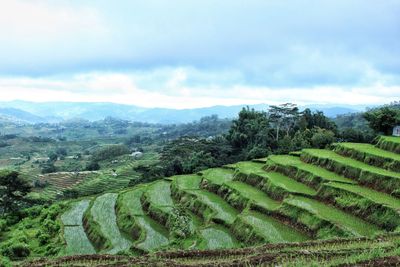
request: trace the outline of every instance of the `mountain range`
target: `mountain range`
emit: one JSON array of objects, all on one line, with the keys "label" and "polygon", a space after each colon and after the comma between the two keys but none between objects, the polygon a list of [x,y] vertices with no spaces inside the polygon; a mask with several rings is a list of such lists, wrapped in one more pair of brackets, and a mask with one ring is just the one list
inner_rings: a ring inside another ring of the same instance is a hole
[{"label": "mountain range", "polygon": [[[202,108],[186,109],[147,108],[129,105],[101,102],[90,103],[82,102],[30,102],[15,100],[17,101],[0,102],[0,119],[4,121],[9,121],[25,123],[56,122],[78,118],[85,119],[90,121],[101,120],[107,117],[112,117],[132,121],[167,124],[174,123],[186,123],[198,120],[202,117],[215,114],[222,118],[235,118],[240,110],[247,105],[223,106],[215,106]],[[300,106],[300,109],[308,108],[322,111],[329,117],[334,117],[338,115],[361,111],[366,107],[358,106],[337,106],[315,105],[309,105],[307,106]],[[269,106],[266,104],[248,105],[256,110],[266,110]]]}]

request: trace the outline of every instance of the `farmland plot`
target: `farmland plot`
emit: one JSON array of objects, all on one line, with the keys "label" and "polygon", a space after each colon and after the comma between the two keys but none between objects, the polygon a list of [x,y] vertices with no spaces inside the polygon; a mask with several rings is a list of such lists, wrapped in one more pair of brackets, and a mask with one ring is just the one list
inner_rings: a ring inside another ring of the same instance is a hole
[{"label": "farmland plot", "polygon": [[121,234],[118,227],[116,218],[115,209],[116,200],[118,195],[114,193],[108,193],[97,197],[92,207],[91,212],[93,218],[100,226],[102,232],[105,237],[111,242],[112,247],[113,248],[105,252],[111,254],[115,254],[119,252],[130,248],[131,242]]},{"label": "farmland plot", "polygon": [[94,254],[96,252],[93,246],[87,237],[82,225],[82,221],[83,215],[86,210],[89,206],[90,200],[82,200],[73,204],[70,209],[61,216],[61,220],[64,226],[64,238],[66,242],[65,254],[68,255]]}]

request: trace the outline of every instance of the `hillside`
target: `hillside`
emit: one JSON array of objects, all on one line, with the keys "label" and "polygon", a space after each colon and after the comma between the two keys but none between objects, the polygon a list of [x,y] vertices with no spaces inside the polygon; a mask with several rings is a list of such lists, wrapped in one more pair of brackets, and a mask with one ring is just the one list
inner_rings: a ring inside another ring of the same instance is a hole
[{"label": "hillside", "polygon": [[[315,149],[305,149],[291,155],[275,155],[252,161],[240,162],[219,168],[209,169],[196,174],[175,176],[127,189],[63,203],[56,217],[61,226],[54,239],[49,241],[49,247],[57,247],[55,255],[59,256],[89,254],[122,254],[134,256],[160,251],[189,250],[193,252],[160,252],[136,258],[103,256],[97,257],[74,257],[51,261],[55,264],[60,261],[68,265],[75,260],[74,265],[86,264],[91,265],[107,262],[116,264],[141,263],[168,259],[172,265],[210,263],[217,261],[222,265],[245,259],[249,263],[272,262],[280,263],[294,259],[298,261],[321,261],[332,260],[334,264],[346,263],[350,260],[361,261],[384,256],[398,255],[398,234],[388,234],[400,230],[400,189],[399,156],[400,138],[390,138],[382,137],[376,146],[356,143],[341,143],[334,145],[333,150]],[[44,256],[43,250],[35,248],[39,230],[33,229],[27,233],[33,257]],[[14,233],[11,228],[5,238],[14,239]],[[33,266],[42,266],[43,261],[36,261]],[[265,243],[278,244],[251,248]],[[229,249],[226,254],[214,249]],[[14,230],[23,228],[25,224],[15,226]],[[315,242],[311,240],[337,240]],[[41,219],[33,219],[37,224]]]},{"label": "hillside", "polygon": [[[137,106],[112,103],[60,102],[47,102],[39,103],[23,101],[11,101],[9,102],[0,102],[2,106],[15,111],[12,113],[14,120],[26,122],[58,122],[78,118],[92,121],[101,120],[107,117],[112,117],[125,120],[150,123],[160,123],[164,124],[179,123],[188,123],[206,116],[217,115],[221,118],[235,118],[239,111],[247,104],[228,106],[214,106],[201,108],[185,109],[157,108],[146,108]],[[314,111],[317,110],[322,111],[328,116],[332,118],[341,114],[345,114],[361,110],[365,107],[355,106],[342,106],[309,105],[301,107],[303,109],[308,108]],[[247,105],[256,110],[262,110],[268,107],[268,104]],[[3,113],[0,108],[0,115]]]}]

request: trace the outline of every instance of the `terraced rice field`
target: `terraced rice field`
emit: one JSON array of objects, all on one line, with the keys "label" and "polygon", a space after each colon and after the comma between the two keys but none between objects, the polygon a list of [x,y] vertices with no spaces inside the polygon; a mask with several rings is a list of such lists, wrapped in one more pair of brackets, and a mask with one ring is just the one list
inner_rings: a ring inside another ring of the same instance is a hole
[{"label": "terraced rice field", "polygon": [[303,210],[305,210],[319,218],[326,221],[331,222],[336,225],[340,228],[347,231],[355,236],[371,236],[379,232],[379,228],[371,224],[365,222],[358,218],[325,204],[315,200],[306,197],[298,196],[292,196],[292,197],[285,199],[285,203]]},{"label": "terraced rice field", "polygon": [[71,204],[71,208],[61,216],[61,220],[64,226],[64,238],[66,245],[64,255],[77,255],[92,254],[96,253],[95,249],[87,237],[82,224],[83,215],[86,210],[89,206],[90,200],[81,200],[81,201]]},{"label": "terraced rice field", "polygon": [[244,213],[239,216],[239,220],[252,227],[255,232],[264,239],[265,242],[270,243],[298,242],[305,241],[311,238],[308,236],[295,230],[294,229],[283,224],[279,221],[271,217],[269,217],[257,212],[252,211]]},{"label": "terraced rice field", "polygon": [[[379,157],[390,163],[397,162],[397,156],[393,152],[384,151],[381,143],[376,146],[352,144],[338,144],[366,156],[359,158],[336,150],[310,149],[303,150],[300,155],[275,155],[253,161],[240,162],[222,167],[205,170],[197,174],[175,176],[115,193],[108,193],[70,204],[71,208],[61,217],[66,243],[65,254],[71,255],[96,253],[95,247],[99,252],[114,254],[120,252],[141,253],[154,252],[167,249],[186,249],[189,256],[191,250],[230,249],[259,244],[301,242],[313,239],[328,239],[340,237],[357,237],[362,238],[400,230],[400,173],[390,170],[389,166],[375,160],[367,162],[366,157]],[[272,244],[265,257],[265,250],[258,254],[250,248],[244,252],[248,261],[257,263],[249,254],[268,258],[277,264],[287,264],[293,255],[285,259],[293,251],[300,253],[296,244],[291,245],[278,245],[287,253],[277,257],[274,253]],[[354,247],[343,245],[343,249],[325,244],[326,248],[342,255],[350,255],[348,251],[354,249],[371,252],[369,245],[362,246],[358,242]],[[302,254],[298,262],[309,257],[318,262],[311,254],[318,253],[317,245],[309,245],[309,254]],[[201,263],[206,264],[228,262],[226,258],[211,257]],[[171,251],[169,263],[179,265],[183,261],[175,260]],[[191,257],[185,264],[191,264],[201,262]],[[97,246],[99,241],[108,245],[104,248]],[[233,259],[240,260],[233,254],[228,255]],[[388,243],[378,241],[385,248]],[[159,256],[170,252],[157,252]],[[86,217],[85,209],[91,216]],[[301,247],[308,247],[305,242]]]},{"label": "terraced rice field", "polygon": [[393,152],[399,154],[400,152],[400,137],[388,136],[381,136],[378,142],[377,146],[385,150]]},{"label": "terraced rice field", "polygon": [[205,217],[208,219],[215,221],[215,220],[223,222],[229,225],[233,223],[238,213],[238,211],[231,206],[223,199],[217,195],[207,191],[203,191],[197,190],[199,191],[190,191],[198,200],[198,201],[203,203],[212,210],[212,213]]},{"label": "terraced rice field", "polygon": [[361,196],[364,198],[370,199],[372,202],[381,204],[392,208],[400,211],[400,199],[394,197],[390,195],[365,187],[360,186],[358,185],[350,184],[346,184],[334,182],[331,182],[326,185],[328,186],[344,190]]},{"label": "terraced rice field", "polygon": [[305,163],[298,157],[286,155],[273,155],[268,158],[267,163],[272,167],[276,166],[280,167],[283,172],[288,174],[292,173],[294,177],[299,177],[302,173],[304,182],[313,183],[319,185],[323,182],[334,181],[344,183],[351,183],[355,184],[357,182],[350,179],[337,174],[315,165]]},{"label": "terraced rice field", "polygon": [[391,194],[400,195],[400,173],[391,171],[361,162],[351,158],[339,155],[333,151],[328,150],[306,149],[303,152],[302,157],[305,161],[323,165],[325,167],[350,178],[356,179],[361,183],[368,184],[379,190],[383,190]]},{"label": "terraced rice field", "polygon": [[200,236],[204,244],[199,243],[201,244],[198,246],[200,249],[215,249],[232,248],[236,248],[240,247],[240,242],[235,239],[229,232],[228,230],[221,226],[215,225],[211,225],[203,229],[199,230]]},{"label": "terraced rice field", "polygon": [[208,169],[204,171],[200,172],[204,178],[211,182],[211,183],[220,185],[224,183],[232,180],[234,175],[234,171],[230,169],[218,168],[211,168],[213,169]]},{"label": "terraced rice field", "polygon": [[99,224],[102,234],[111,242],[112,248],[105,252],[108,254],[115,254],[119,252],[131,248],[131,241],[130,241],[122,235],[117,225],[117,219],[115,213],[115,205],[118,195],[114,193],[108,193],[99,197],[95,200],[91,209],[91,213],[95,222]]},{"label": "terraced rice field", "polygon": [[136,247],[145,251],[154,251],[160,248],[169,244],[168,231],[150,218],[146,216],[138,216],[134,219],[143,232],[142,237],[144,238],[135,244],[135,248]]},{"label": "terraced rice field", "polygon": [[284,191],[294,194],[298,194],[312,196],[314,196],[318,193],[312,188],[308,187],[308,186],[301,183],[277,172],[263,172],[259,171],[261,172],[256,172],[255,175],[259,175],[266,179],[273,187],[277,187],[282,189]]},{"label": "terraced rice field", "polygon": [[252,203],[265,209],[266,210],[273,211],[277,209],[279,207],[280,203],[277,201],[271,198],[263,192],[260,190],[245,183],[244,183],[237,181],[231,181],[224,184],[229,188],[232,189],[237,194],[238,194],[244,198],[251,203]]},{"label": "terraced rice field", "polygon": [[171,177],[175,186],[176,186],[181,189],[194,190],[199,189],[201,181],[202,181],[202,177],[198,175],[182,175],[178,176],[175,176]]},{"label": "terraced rice field", "polygon": [[370,144],[352,143],[340,143],[336,145],[335,151],[342,155],[351,157],[357,160],[365,162],[365,163],[375,165],[389,170],[394,171],[400,172],[400,154],[389,151],[384,150]]}]

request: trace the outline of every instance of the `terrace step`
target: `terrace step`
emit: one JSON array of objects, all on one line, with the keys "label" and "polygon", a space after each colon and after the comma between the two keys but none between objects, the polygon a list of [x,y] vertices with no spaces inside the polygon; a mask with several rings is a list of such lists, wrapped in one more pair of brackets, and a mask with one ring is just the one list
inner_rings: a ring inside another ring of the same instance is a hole
[{"label": "terrace step", "polygon": [[290,227],[271,217],[266,216],[260,213],[253,211],[249,211],[243,213],[238,216],[234,223],[232,227],[232,231],[243,241],[248,244],[267,243],[297,242],[305,241],[311,238],[308,236]]},{"label": "terrace step", "polygon": [[390,151],[394,153],[400,154],[400,137],[390,136],[380,136],[379,141],[378,139],[377,147],[378,147],[385,150]]},{"label": "terrace step", "polygon": [[301,157],[303,161],[324,167],[348,178],[356,179],[359,183],[370,186],[378,190],[384,191],[395,196],[400,196],[400,173],[387,170],[373,166],[367,164],[347,157],[342,156],[330,150],[316,149],[304,149]]},{"label": "terrace step", "polygon": [[397,172],[400,172],[400,155],[389,151],[378,148],[370,144],[358,143],[339,143],[335,145],[335,152],[341,155],[353,158],[354,159],[365,162],[367,164],[374,165],[374,166]]},{"label": "terrace step", "polygon": [[107,193],[96,198],[91,208],[90,212],[94,222],[98,224],[101,232],[104,237],[110,242],[111,248],[103,252],[109,254],[115,254],[119,252],[130,248],[132,243],[132,242],[123,236],[120,231],[117,225],[117,220],[115,212],[115,206],[118,194],[114,193]]},{"label": "terrace step", "polygon": [[394,230],[400,226],[400,200],[387,194],[357,185],[332,182],[323,185],[318,196],[332,202],[337,206],[361,217],[370,222],[380,226],[390,231]]},{"label": "terrace step", "polygon": [[72,204],[70,209],[61,216],[61,220],[63,224],[63,235],[66,243],[66,247],[64,253],[66,255],[82,255],[95,254],[96,251],[90,241],[87,237],[84,229],[82,223],[83,215],[89,206],[91,200],[82,200]]},{"label": "terrace step", "polygon": [[234,208],[227,203],[224,199],[217,195],[213,193],[203,190],[185,190],[178,188],[174,190],[173,195],[176,201],[190,209],[194,213],[198,215],[203,217],[206,222],[212,221],[218,223],[229,226],[233,223],[238,213]]},{"label": "terrace step", "polygon": [[239,162],[231,164],[225,165],[224,168],[232,169],[232,170],[249,173],[262,170],[262,169],[264,165],[263,163],[251,161],[241,161],[243,162]]},{"label": "terrace step", "polygon": [[213,224],[198,230],[201,239],[201,243],[196,246],[199,249],[209,249],[207,250],[216,249],[239,248],[240,244],[238,240],[234,237],[232,235],[229,230],[224,227],[220,225]]},{"label": "terrace step", "polygon": [[238,181],[229,181],[221,185],[218,191],[218,194],[223,197],[226,201],[234,207],[240,210],[244,210],[246,208],[263,211],[264,213],[268,213],[273,212],[278,209],[280,203],[277,201],[271,198],[262,191],[248,184]]},{"label": "terrace step", "polygon": [[117,206],[116,208],[119,228],[129,235],[134,241],[133,246],[137,249],[143,251],[154,251],[164,246],[169,244],[168,231],[162,226],[152,219],[145,215],[141,205],[141,198],[147,186],[139,186],[132,190],[120,194],[117,201]]},{"label": "terrace step", "polygon": [[291,196],[284,200],[280,209],[283,214],[294,219],[299,223],[303,224],[316,234],[316,238],[328,238],[340,236],[371,236],[381,231],[377,226],[373,225],[345,212],[321,202],[302,196]]},{"label": "terrace step", "polygon": [[316,196],[318,191],[306,185],[277,172],[267,172],[263,170],[252,172],[245,169],[241,169],[241,171],[236,173],[235,177],[235,181],[240,181],[248,184],[258,188],[274,199],[281,200],[286,196],[291,194],[295,194],[309,196]]},{"label": "terrace step", "polygon": [[274,171],[279,172],[288,176],[300,182],[308,185],[316,189],[318,189],[323,183],[333,181],[352,184],[358,183],[348,178],[344,177],[320,167],[312,164],[308,164],[302,161],[299,157],[286,155],[272,155],[265,159],[266,163],[264,169],[268,171]]}]

